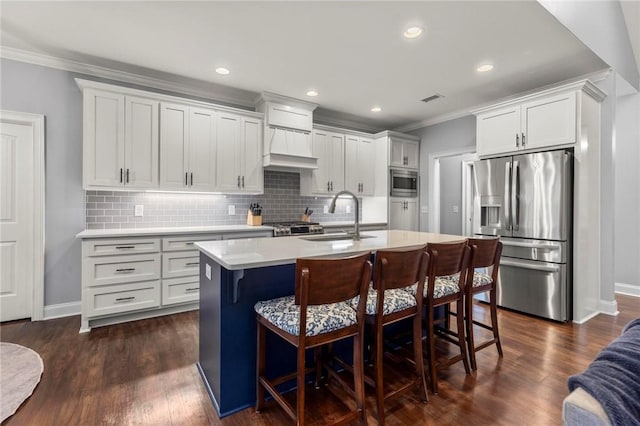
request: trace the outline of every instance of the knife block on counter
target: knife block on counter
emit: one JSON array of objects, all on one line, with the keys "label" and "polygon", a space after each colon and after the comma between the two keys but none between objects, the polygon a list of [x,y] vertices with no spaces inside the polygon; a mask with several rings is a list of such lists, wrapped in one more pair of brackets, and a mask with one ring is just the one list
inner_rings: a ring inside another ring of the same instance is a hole
[{"label": "knife block on counter", "polygon": [[252,226],[258,226],[262,225],[262,216],[254,215],[249,211],[248,210],[247,217],[247,225]]},{"label": "knife block on counter", "polygon": [[304,213],[301,217],[301,221],[306,222],[310,222],[311,220],[310,221],[310,216],[305,214]]}]

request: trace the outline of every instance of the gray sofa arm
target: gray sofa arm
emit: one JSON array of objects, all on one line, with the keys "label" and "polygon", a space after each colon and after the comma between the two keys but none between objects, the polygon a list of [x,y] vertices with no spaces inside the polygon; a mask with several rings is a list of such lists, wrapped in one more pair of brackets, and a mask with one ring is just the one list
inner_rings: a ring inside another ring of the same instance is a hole
[{"label": "gray sofa arm", "polygon": [[564,399],[563,406],[563,424],[566,426],[610,426],[611,422],[599,402],[588,393],[581,388],[577,388]]}]

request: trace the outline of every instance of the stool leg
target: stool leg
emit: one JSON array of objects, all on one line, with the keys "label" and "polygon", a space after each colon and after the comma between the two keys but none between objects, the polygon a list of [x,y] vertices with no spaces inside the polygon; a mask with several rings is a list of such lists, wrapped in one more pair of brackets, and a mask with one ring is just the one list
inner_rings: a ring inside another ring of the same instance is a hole
[{"label": "stool leg", "polygon": [[499,334],[498,328],[497,309],[497,296],[495,286],[490,292],[490,307],[492,326],[493,335],[496,342],[496,346],[500,357],[503,357],[503,354]]},{"label": "stool leg", "polygon": [[466,374],[470,374],[470,370],[466,346],[464,318],[462,314],[464,311],[463,296],[461,292],[460,296],[456,302],[456,308],[458,313],[461,313],[457,317],[457,323],[458,341],[465,370]]},{"label": "stool leg", "polygon": [[265,371],[266,357],[266,329],[258,320],[257,327],[257,346],[258,350],[257,363],[257,379],[256,388],[257,392],[256,403],[256,412],[260,412],[264,405],[265,394],[265,390],[260,382],[260,378],[263,377]]},{"label": "stool leg", "polygon": [[297,411],[296,415],[297,419],[296,424],[300,426],[304,425],[305,401],[305,349],[303,345],[299,345],[297,349]]},{"label": "stool leg", "polygon": [[319,389],[320,387],[322,372],[323,355],[322,352],[323,346],[319,346],[314,349],[314,357],[316,374],[315,381],[315,389]]},{"label": "stool leg", "polygon": [[427,341],[429,348],[429,366],[431,381],[432,390],[434,394],[437,394],[437,388],[438,388],[436,367],[435,348],[434,321],[434,315],[433,311],[434,307],[428,307],[426,315],[426,325]]},{"label": "stool leg", "polygon": [[422,341],[421,312],[417,312],[413,319],[413,335],[414,357],[416,367],[416,371],[422,383],[421,385],[423,394],[422,402],[428,402],[428,393],[424,368]]},{"label": "stool leg", "polygon": [[362,329],[361,332],[353,337],[353,351],[354,373],[354,390],[357,410],[361,413],[360,418],[362,423],[366,424],[365,406],[364,375],[363,335],[364,333]]},{"label": "stool leg", "polygon": [[375,384],[378,420],[378,425],[385,425],[384,404],[384,390],[383,367],[383,334],[381,318],[376,318],[375,329]]},{"label": "stool leg", "polygon": [[466,334],[468,346],[469,359],[472,371],[476,371],[477,367],[475,353],[474,331],[473,328],[473,293],[468,293],[465,297],[465,316]]}]

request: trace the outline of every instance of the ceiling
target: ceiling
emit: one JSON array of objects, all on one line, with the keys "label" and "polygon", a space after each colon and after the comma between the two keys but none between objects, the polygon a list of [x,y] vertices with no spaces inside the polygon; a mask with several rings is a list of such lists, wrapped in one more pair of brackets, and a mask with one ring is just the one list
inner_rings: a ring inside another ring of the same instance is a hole
[{"label": "ceiling", "polygon": [[[408,2],[151,2],[19,2],[3,0],[0,4],[0,24],[3,52],[18,49],[168,81],[177,81],[206,89],[203,94],[223,92],[239,105],[250,105],[260,92],[267,91],[317,103],[319,116],[359,120],[362,129],[375,130],[401,128],[464,111],[505,97],[607,68],[606,64],[587,48],[535,1],[491,2],[486,1]],[[421,37],[411,40],[401,37],[408,25],[418,25],[426,29]],[[492,62],[496,67],[483,75],[475,71],[484,62]],[[420,100],[435,93],[445,97],[427,104]],[[232,73],[223,77],[213,71],[220,66],[228,67]],[[305,96],[309,88],[317,89],[319,96],[312,98]],[[382,112],[371,113],[372,106],[381,106]]]}]

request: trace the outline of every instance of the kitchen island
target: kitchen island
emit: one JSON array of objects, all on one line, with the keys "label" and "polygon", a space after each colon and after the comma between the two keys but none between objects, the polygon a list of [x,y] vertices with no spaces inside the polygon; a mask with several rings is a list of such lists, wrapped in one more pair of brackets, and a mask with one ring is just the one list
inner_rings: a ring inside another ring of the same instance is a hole
[{"label": "kitchen island", "polygon": [[[391,230],[387,231],[374,231],[363,233],[361,241],[354,241],[345,236],[330,234],[312,236],[197,242],[196,245],[200,251],[200,291],[199,356],[198,369],[220,418],[254,405],[256,396],[256,322],[254,308],[255,302],[293,294],[295,290],[295,263],[297,258],[346,256],[367,251],[415,246],[427,243],[451,242],[465,240],[463,236]],[[295,349],[280,339],[267,339],[267,356],[273,358],[269,362],[269,374],[278,375],[292,371],[295,367]]]}]

